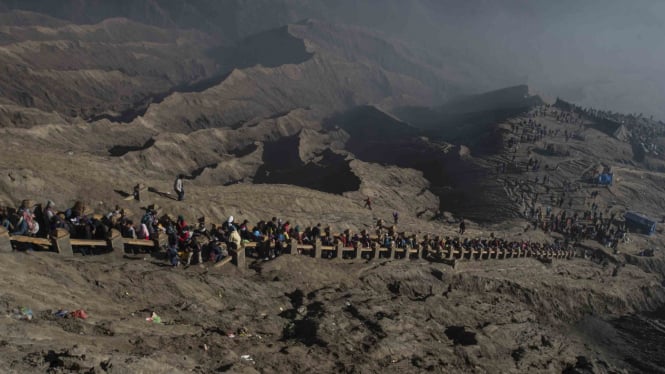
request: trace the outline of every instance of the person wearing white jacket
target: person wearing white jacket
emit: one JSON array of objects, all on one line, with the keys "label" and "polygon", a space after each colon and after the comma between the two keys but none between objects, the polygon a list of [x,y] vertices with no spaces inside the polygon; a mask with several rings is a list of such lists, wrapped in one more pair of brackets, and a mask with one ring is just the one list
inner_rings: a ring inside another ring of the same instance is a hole
[{"label": "person wearing white jacket", "polygon": [[184,198],[184,194],[185,194],[184,190],[183,181],[184,176],[181,173],[177,178],[174,183],[174,190],[176,193],[178,197],[178,201],[182,201]]}]

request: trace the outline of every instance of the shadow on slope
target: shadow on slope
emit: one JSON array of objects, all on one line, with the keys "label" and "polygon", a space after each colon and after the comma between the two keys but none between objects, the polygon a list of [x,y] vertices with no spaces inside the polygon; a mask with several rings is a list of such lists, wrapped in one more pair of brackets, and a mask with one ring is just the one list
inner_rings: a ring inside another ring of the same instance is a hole
[{"label": "shadow on slope", "polygon": [[463,144],[469,146],[475,154],[481,155],[497,153],[503,147],[500,141],[501,137],[497,136],[495,124],[499,123],[528,111],[534,106],[542,104],[542,100],[537,96],[530,96],[527,85],[520,85],[480,94],[462,97],[452,100],[442,106],[436,108],[414,107],[403,107],[393,110],[396,116],[418,128],[433,139],[456,144]]},{"label": "shadow on slope", "polygon": [[491,222],[513,217],[515,213],[504,207],[505,192],[487,189],[487,181],[488,171],[474,164],[473,160],[463,155],[462,148],[441,142],[432,141],[421,136],[422,130],[417,129],[374,107],[362,106],[334,116],[325,121],[324,126],[329,130],[338,127],[349,133],[350,137],[345,148],[362,161],[419,170],[430,183],[430,190],[440,198],[440,210],[453,212],[479,222]]},{"label": "shadow on slope", "polygon": [[145,150],[151,147],[155,144],[155,139],[151,138],[144,144],[140,146],[136,146],[126,145],[128,146],[120,145],[116,145],[108,150],[110,157],[121,157],[131,152],[140,151]]},{"label": "shadow on slope", "polygon": [[287,25],[279,28],[259,33],[246,38],[232,47],[222,47],[214,49],[209,52],[209,56],[213,58],[223,66],[222,70],[229,71],[235,69],[239,69],[251,67],[258,65],[266,67],[276,67],[288,64],[300,64],[310,59],[314,55],[307,51],[303,40],[296,37],[291,34]]},{"label": "shadow on slope", "polygon": [[296,136],[286,137],[264,145],[263,164],[258,170],[254,178],[254,183],[265,184],[289,184],[313,189],[325,192],[339,194],[346,192],[359,190],[360,186],[360,180],[351,170],[349,163],[344,156],[335,153],[327,148],[319,156],[318,162],[303,162],[299,155],[300,137]]},{"label": "shadow on slope", "polygon": [[220,84],[231,74],[227,72],[206,79],[191,83],[183,84],[176,86],[165,92],[157,93],[147,96],[141,101],[136,103],[131,107],[119,113],[115,114],[103,113],[85,119],[89,122],[93,122],[103,120],[108,120],[115,123],[127,123],[131,122],[135,119],[144,115],[151,104],[158,104],[164,101],[166,98],[175,93],[188,93],[201,92]]},{"label": "shadow on slope", "polygon": [[221,65],[219,69],[221,73],[206,79],[173,87],[169,91],[150,95],[130,108],[118,114],[111,114],[105,113],[89,118],[88,121],[95,121],[106,119],[112,122],[128,123],[139,117],[144,115],[151,104],[158,104],[174,93],[189,93],[202,92],[223,83],[234,69],[242,69],[259,65],[272,68],[287,64],[300,64],[310,59],[313,55],[307,51],[303,40],[297,38],[290,34],[287,26],[267,31],[248,37],[234,46],[216,48],[209,51],[208,55]]}]

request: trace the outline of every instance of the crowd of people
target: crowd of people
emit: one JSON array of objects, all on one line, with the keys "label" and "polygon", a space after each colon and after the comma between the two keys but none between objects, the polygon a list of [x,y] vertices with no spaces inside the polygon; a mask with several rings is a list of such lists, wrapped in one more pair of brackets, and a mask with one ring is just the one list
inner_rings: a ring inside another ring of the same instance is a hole
[{"label": "crowd of people", "polygon": [[[0,208],[0,222],[14,235],[22,235],[46,237],[54,230],[60,228],[68,231],[73,239],[106,239],[112,229],[118,230],[124,238],[161,241],[168,263],[173,266],[199,264],[206,262],[218,262],[229,256],[230,251],[240,248],[245,243],[256,243],[246,247],[246,256],[266,261],[298,249],[291,248],[292,240],[299,245],[313,245],[320,242],[325,248],[343,248],[347,251],[325,250],[324,257],[344,256],[344,252],[366,248],[388,248],[393,249],[430,248],[429,257],[434,256],[444,250],[467,248],[541,248],[548,249],[559,248],[559,245],[527,242],[514,242],[492,236],[488,239],[464,237],[466,224],[461,218],[458,236],[454,238],[430,235],[408,234],[397,230],[398,214],[393,214],[393,224],[389,225],[383,220],[377,221],[373,230],[362,230],[358,232],[348,229],[338,234],[334,233],[330,226],[324,227],[320,224],[304,228],[276,217],[250,225],[249,220],[237,221],[232,215],[221,224],[207,224],[205,217],[198,218],[195,224],[189,224],[182,214],[175,218],[168,214],[159,215],[157,207],[152,205],[147,207],[138,223],[129,217],[126,211],[118,206],[105,214],[90,214],[83,202],[77,202],[70,208],[60,211],[51,200],[47,202],[44,209],[38,204],[25,200],[18,209]],[[405,251],[399,251],[398,258],[405,255]],[[363,251],[363,258],[371,255]],[[388,254],[382,251],[379,256]]]},{"label": "crowd of people", "polygon": [[653,143],[654,139],[665,136],[665,122],[653,120],[653,116],[647,117],[642,114],[624,114],[610,111],[581,107],[558,99],[556,106],[563,109],[571,117],[578,118],[579,121],[588,120],[598,123],[607,125],[608,129],[616,129],[620,126],[624,126],[628,130],[630,138],[629,142],[641,144],[647,152],[664,157],[665,151],[661,145]]},{"label": "crowd of people", "polygon": [[0,220],[5,228],[13,235],[19,235],[45,237],[59,228],[68,230],[73,238],[90,239],[104,239],[108,236],[109,228],[106,218],[96,214],[92,215],[87,214],[86,207],[82,202],[78,201],[71,207],[64,210],[57,210],[55,203],[49,199],[44,206],[25,199],[17,210],[10,207],[0,207]]},{"label": "crowd of people", "polygon": [[[541,229],[546,232],[556,232],[562,234],[566,243],[589,239],[595,240],[616,250],[619,243],[628,240],[626,226],[614,219],[615,215],[610,213],[609,207],[605,209],[605,216],[597,200],[600,190],[597,184],[588,185],[592,190],[585,190],[579,182],[575,183],[559,175],[556,181],[547,173],[558,170],[559,166],[552,167],[546,164],[543,169],[544,175],[535,175],[532,181],[529,177],[516,182],[508,177],[505,182],[510,189],[520,191],[513,198],[523,209],[523,216],[532,224],[534,229]],[[547,138],[559,136],[560,130],[548,128],[537,121],[537,117],[548,116],[560,123],[582,126],[589,117],[588,112],[573,108],[554,108],[550,106],[542,106],[529,113],[523,118],[511,124],[507,146],[516,150],[521,143],[543,141]],[[516,159],[516,151],[512,151],[512,171],[522,174],[530,172],[536,173],[540,171],[541,161],[533,157],[528,150],[523,160]],[[579,137],[579,133],[563,128],[563,133],[566,143],[570,138]],[[505,172],[507,167],[500,165],[499,170]]]},{"label": "crowd of people", "polygon": [[[528,159],[518,160],[516,154],[520,144],[540,142],[549,137],[563,136],[567,140],[576,135],[573,131],[549,128],[537,120],[541,116],[552,116],[559,122],[582,125],[585,112],[568,112],[545,105],[537,108],[518,121],[510,123],[507,145],[513,154],[510,164],[518,174],[533,173],[533,185],[529,179],[520,182],[527,185],[513,186],[521,191],[516,197],[524,209],[524,217],[532,223],[534,228],[564,234],[564,242],[554,244],[509,241],[492,236],[488,239],[464,237],[467,225],[462,217],[459,222],[458,238],[425,235],[422,239],[417,235],[398,232],[399,212],[392,213],[393,226],[388,226],[381,219],[372,230],[363,230],[357,233],[349,229],[335,235],[329,226],[324,228],[320,224],[302,229],[276,217],[250,225],[247,220],[238,223],[232,215],[221,225],[208,225],[203,216],[193,225],[189,225],[182,216],[159,215],[154,206],[147,207],[140,220],[135,222],[119,205],[105,215],[90,214],[82,202],[77,202],[70,208],[58,211],[53,201],[48,201],[44,206],[25,200],[18,209],[0,208],[0,223],[14,235],[45,236],[59,228],[68,230],[72,238],[89,239],[106,239],[113,228],[127,238],[150,240],[166,237],[165,244],[168,260],[174,266],[223,260],[233,250],[239,248],[243,241],[258,243],[248,247],[248,256],[269,260],[291,250],[290,245],[292,238],[299,244],[314,244],[319,239],[324,246],[355,249],[384,247],[401,249],[427,246],[437,252],[452,248],[533,248],[557,250],[567,247],[569,243],[585,239],[595,239],[606,245],[616,248],[619,242],[626,239],[626,228],[615,222],[615,216],[603,217],[603,213],[595,201],[599,191],[592,191],[590,208],[580,212],[578,206],[574,207],[572,194],[581,191],[580,185],[567,180],[554,182],[547,173],[540,175],[541,167],[546,171],[555,170],[527,151]],[[183,175],[178,175],[173,187],[179,201],[184,199]],[[343,255],[335,250],[323,251],[326,257]],[[364,207],[372,210],[372,201],[368,196],[364,201]],[[508,162],[499,165],[498,172],[506,172]],[[135,188],[134,197],[138,201],[140,188]],[[554,193],[555,186],[559,191]],[[544,188],[545,192],[537,191]]]}]

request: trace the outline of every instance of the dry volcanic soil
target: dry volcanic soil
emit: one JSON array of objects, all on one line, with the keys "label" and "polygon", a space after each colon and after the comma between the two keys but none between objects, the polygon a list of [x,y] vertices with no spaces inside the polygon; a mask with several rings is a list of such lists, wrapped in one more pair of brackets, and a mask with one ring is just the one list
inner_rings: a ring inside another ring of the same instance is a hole
[{"label": "dry volcanic soil", "polygon": [[[248,257],[246,266],[204,264],[173,268],[165,261],[164,247],[148,251],[66,256],[34,246],[0,246],[0,373],[379,373],[665,373],[665,265],[663,226],[665,171],[663,122],[635,114],[620,114],[542,98],[523,84],[484,92],[477,81],[488,75],[471,63],[447,61],[372,27],[317,19],[329,10],[329,3],[290,1],[215,2],[119,1],[116,5],[93,1],[66,1],[68,13],[48,2],[0,2],[0,205],[11,212],[26,199],[43,205],[50,199],[61,213],[81,201],[92,218],[121,208],[136,224],[147,207],[154,204],[160,215],[183,216],[191,223],[204,216],[207,224],[224,222],[230,216],[253,223],[277,217],[303,229],[322,223],[335,233],[373,231],[378,221],[393,222],[393,211],[400,214],[396,232],[473,240],[495,238],[568,247],[577,255],[569,259],[517,258],[449,261],[433,256],[422,259],[332,259],[290,254],[267,260]],[[655,219],[655,231],[649,236],[631,229],[615,248],[600,235],[587,237],[563,233],[564,215],[590,226],[623,226],[625,213],[634,211]],[[177,175],[184,175],[185,200],[177,201],[172,186]],[[598,177],[612,174],[612,185],[598,185]],[[130,196],[134,185],[142,185],[139,201]],[[458,233],[463,218],[467,232]]]}]

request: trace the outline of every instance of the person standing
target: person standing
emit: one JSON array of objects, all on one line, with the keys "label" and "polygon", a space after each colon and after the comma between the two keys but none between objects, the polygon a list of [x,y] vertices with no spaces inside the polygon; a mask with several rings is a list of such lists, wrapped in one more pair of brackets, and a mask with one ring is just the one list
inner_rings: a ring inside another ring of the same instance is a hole
[{"label": "person standing", "polygon": [[187,252],[189,252],[187,261],[186,266],[190,266],[192,263],[192,258],[196,255],[196,260],[199,266],[203,267],[202,254],[202,246],[196,236],[193,236],[189,242],[186,248]]},{"label": "person standing", "polygon": [[398,224],[399,215],[400,214],[396,211],[393,212],[394,223],[395,225]]},{"label": "person standing", "polygon": [[460,221],[459,228],[459,234],[462,235],[466,232],[465,231],[466,225],[463,216]]},{"label": "person standing", "polygon": [[140,195],[141,185],[139,182],[138,184],[134,186],[133,190],[133,194],[134,200],[139,201],[140,201]]},{"label": "person standing", "polygon": [[178,201],[182,201],[184,198],[184,194],[185,194],[184,190],[183,181],[184,175],[180,174],[175,181],[174,186],[174,190],[176,193],[178,197]]},{"label": "person standing", "polygon": [[371,203],[371,198],[368,196],[365,200],[365,206],[363,207],[370,209],[368,210],[372,210]]},{"label": "person standing", "polygon": [[238,232],[235,227],[235,226],[231,225],[230,228],[230,233],[228,243],[227,243],[229,248],[233,250],[238,250],[242,244],[242,240]]}]

